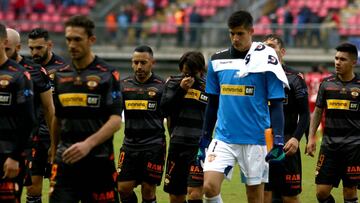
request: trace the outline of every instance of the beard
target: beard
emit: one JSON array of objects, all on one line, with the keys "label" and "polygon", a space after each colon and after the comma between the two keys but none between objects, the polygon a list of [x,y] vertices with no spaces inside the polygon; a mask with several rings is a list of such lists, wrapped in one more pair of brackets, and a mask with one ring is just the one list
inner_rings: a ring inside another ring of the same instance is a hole
[{"label": "beard", "polygon": [[49,55],[47,50],[43,56],[34,55],[33,57],[33,61],[38,64],[43,64],[46,60],[48,57]]}]

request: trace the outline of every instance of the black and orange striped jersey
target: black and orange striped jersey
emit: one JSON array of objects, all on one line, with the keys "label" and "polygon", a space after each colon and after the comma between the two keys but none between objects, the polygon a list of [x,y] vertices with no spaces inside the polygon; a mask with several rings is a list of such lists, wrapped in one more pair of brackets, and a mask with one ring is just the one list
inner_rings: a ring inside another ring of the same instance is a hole
[{"label": "black and orange striped jersey", "polygon": [[[80,70],[76,69],[69,64],[55,72],[54,83],[54,95],[55,114],[57,118],[61,120],[61,127],[60,139],[64,146],[84,140],[100,129],[108,120],[111,115],[117,115],[121,116],[121,98],[119,72],[98,57],[95,57],[92,63],[85,68]],[[113,151],[112,139],[110,139],[92,150],[91,154],[95,156],[108,157]]]},{"label": "black and orange striped jersey", "polygon": [[40,122],[44,119],[42,114],[40,114],[41,105],[40,94],[51,89],[51,85],[48,76],[47,72],[41,65],[37,64],[36,64],[30,60],[24,57],[23,57],[21,61],[18,63],[21,65],[30,73],[33,84],[34,96],[34,103],[35,117],[37,120],[37,129],[35,130],[38,130]]},{"label": "black and orange striped jersey", "polygon": [[356,73],[353,80],[346,82],[341,81],[336,75],[325,78],[321,84],[319,90],[316,103],[316,106],[325,110],[325,123],[324,134],[322,142],[323,145],[338,144],[343,145],[356,144],[360,144],[360,76]]},{"label": "black and orange striped jersey", "polygon": [[123,104],[125,120],[125,129],[124,146],[137,148],[140,147],[143,149],[154,144],[163,144],[165,141],[165,131],[163,123],[164,119],[164,116],[161,111],[160,104],[164,86],[164,80],[153,73],[152,75],[145,83],[141,83],[136,80],[135,76],[129,76],[121,81],[121,90],[123,98]]},{"label": "black and orange striped jersey", "polygon": [[164,113],[169,118],[168,122],[170,122],[169,128],[170,140],[171,143],[183,144],[192,145],[198,145],[200,136],[201,136],[203,123],[204,119],[205,110],[207,103],[208,98],[205,92],[205,80],[197,77],[192,87],[187,91],[186,91],[180,87],[181,80],[183,79],[183,76],[173,76],[168,79],[165,85],[164,91],[161,102],[161,106]]},{"label": "black and orange striped jersey", "polygon": [[31,79],[31,75],[27,72],[25,68],[14,61],[10,59],[0,66],[0,154],[5,155],[9,155],[16,159],[20,156],[23,151],[32,130],[34,121],[33,100],[33,88]]}]

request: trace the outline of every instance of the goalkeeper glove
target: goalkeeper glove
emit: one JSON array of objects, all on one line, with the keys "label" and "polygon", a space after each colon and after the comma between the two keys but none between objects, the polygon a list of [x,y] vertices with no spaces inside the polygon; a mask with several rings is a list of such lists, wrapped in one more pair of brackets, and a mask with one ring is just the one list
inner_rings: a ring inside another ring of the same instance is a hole
[{"label": "goalkeeper glove", "polygon": [[281,161],[285,158],[285,154],[283,149],[284,145],[284,140],[283,136],[279,135],[275,135],[274,138],[274,144],[272,148],[268,153],[265,158],[265,159],[267,162],[272,161]]},{"label": "goalkeeper glove", "polygon": [[197,154],[197,158],[196,158],[198,163],[203,167],[203,164],[206,156],[206,152],[209,145],[211,141],[211,138],[208,138],[204,136],[203,135],[200,139],[198,152]]}]

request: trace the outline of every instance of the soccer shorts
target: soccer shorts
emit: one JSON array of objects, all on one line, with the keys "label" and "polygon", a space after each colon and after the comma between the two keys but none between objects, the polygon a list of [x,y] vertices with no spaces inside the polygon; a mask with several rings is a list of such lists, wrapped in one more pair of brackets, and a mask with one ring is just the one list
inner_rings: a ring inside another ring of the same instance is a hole
[{"label": "soccer shorts", "polygon": [[268,181],[268,163],[264,160],[267,152],[266,145],[251,145],[229,144],[216,139],[213,139],[208,148],[206,155],[204,166],[204,172],[209,171],[216,171],[224,174],[227,179],[230,180],[232,176],[233,169],[236,161],[240,167],[242,182],[248,185],[257,185]]},{"label": "soccer shorts", "polygon": [[95,202],[99,203],[108,202],[110,203],[119,202],[116,181],[116,171],[113,156],[108,158],[104,157],[94,157],[88,156],[73,164],[67,164],[62,161],[61,154],[58,149],[55,162],[52,166],[52,170],[50,180],[50,195],[49,202],[52,203],[77,202]]},{"label": "soccer shorts", "polygon": [[276,193],[281,194],[281,196],[295,196],[301,193],[302,189],[302,173],[301,160],[300,149],[292,156],[286,156],[284,161],[280,162],[269,162],[269,183],[265,183],[265,191],[272,191]]},{"label": "soccer shorts", "polygon": [[178,195],[187,195],[187,187],[198,187],[202,186],[203,182],[203,173],[202,168],[196,160],[196,155],[198,150],[198,146],[189,146],[185,144],[175,144],[171,143],[169,149],[167,161],[165,177],[164,184],[164,191],[171,194]]},{"label": "soccer shorts", "polygon": [[155,145],[147,149],[139,150],[140,148],[134,149],[123,146],[121,147],[119,156],[117,169],[118,173],[118,182],[129,181],[136,181],[136,184],[141,184],[142,182],[146,182],[152,184],[160,185],[164,168],[166,152],[166,145],[165,143],[162,145]]},{"label": "soccer shorts", "polygon": [[337,188],[341,179],[344,187],[348,187],[357,186],[360,182],[360,145],[348,145],[339,147],[339,145],[334,144],[332,145],[322,145],[320,150],[317,164],[316,169],[316,175],[315,180],[316,184],[320,184],[331,185]]}]

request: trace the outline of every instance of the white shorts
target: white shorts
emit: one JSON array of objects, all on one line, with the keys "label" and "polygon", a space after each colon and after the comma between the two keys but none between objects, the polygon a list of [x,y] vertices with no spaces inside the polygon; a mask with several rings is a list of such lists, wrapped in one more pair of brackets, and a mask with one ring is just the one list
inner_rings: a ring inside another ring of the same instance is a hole
[{"label": "white shorts", "polygon": [[229,180],[231,179],[234,166],[236,161],[239,165],[241,173],[242,182],[248,185],[257,185],[263,183],[268,182],[268,176],[269,168],[268,163],[264,160],[267,152],[265,145],[229,144],[216,139],[213,139],[208,148],[206,155],[204,166],[204,172],[209,171],[214,171],[224,173],[225,178]]}]

